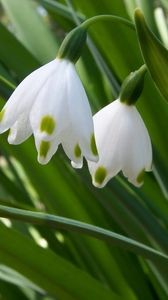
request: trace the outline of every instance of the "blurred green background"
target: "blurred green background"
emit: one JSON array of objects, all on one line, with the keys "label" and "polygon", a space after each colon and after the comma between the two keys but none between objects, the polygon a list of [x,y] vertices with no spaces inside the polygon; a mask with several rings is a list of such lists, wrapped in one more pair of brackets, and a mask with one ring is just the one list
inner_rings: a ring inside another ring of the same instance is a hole
[{"label": "blurred green background", "polygon": [[[146,75],[144,90],[136,106],[143,118],[152,140],[154,157],[153,172],[145,175],[145,182],[142,188],[138,189],[129,184],[121,174],[110,181],[104,189],[100,190],[93,187],[86,163],[82,170],[71,169],[70,163],[60,147],[56,154],[46,166],[38,165],[33,137],[17,147],[7,144],[7,134],[0,135],[0,299],[47,300],[79,300],[109,299],[137,300],[168,299],[168,263],[166,255],[168,251],[168,111],[167,104],[157,89],[149,74]],[[138,5],[143,11],[150,29],[167,48],[168,44],[168,7],[167,0],[138,0],[80,0],[66,1],[44,0],[39,1],[25,0],[0,0],[0,103],[2,107],[21,80],[33,70],[54,58],[65,35],[73,28],[89,17],[100,14],[113,14],[133,21],[134,10]],[[120,23],[100,22],[90,28],[87,44],[76,67],[87,93],[93,113],[117,98],[123,79],[132,71],[140,67],[143,63],[136,32]],[[80,223],[71,223],[70,218],[106,229],[112,232],[111,238],[108,232],[104,232],[102,242],[99,228],[96,239],[90,236],[92,227],[87,226],[89,232],[83,235]],[[152,254],[152,249],[144,250],[143,246],[130,244],[133,239],[165,254],[165,257]],[[65,225],[62,219],[50,220],[51,215],[66,217]],[[43,213],[39,222],[37,212]],[[113,232],[121,235],[116,236]]]}]

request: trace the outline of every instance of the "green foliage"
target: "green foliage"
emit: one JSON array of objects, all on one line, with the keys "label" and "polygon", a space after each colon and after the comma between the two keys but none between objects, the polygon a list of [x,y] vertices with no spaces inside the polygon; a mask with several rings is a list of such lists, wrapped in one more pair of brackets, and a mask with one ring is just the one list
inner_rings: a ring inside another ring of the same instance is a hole
[{"label": "green foliage", "polygon": [[144,18],[143,13],[138,8],[135,12],[135,19],[137,31],[143,56],[150,73],[153,79],[158,87],[165,98],[167,101],[168,99],[168,51],[159,41],[150,30],[149,30]]},{"label": "green foliage", "polygon": [[[61,148],[46,166],[39,166],[33,138],[17,146],[8,145],[6,134],[0,136],[0,288],[0,298],[9,300],[13,299],[34,300],[40,299],[47,300],[81,300],[98,299],[151,300],[155,299],[166,300],[168,296],[168,264],[167,260],[168,250],[168,163],[167,154],[168,136],[167,131],[168,109],[166,102],[156,88],[152,78],[147,73],[143,90],[137,105],[151,136],[154,154],[153,173],[145,174],[143,187],[139,189],[133,187],[120,175],[110,181],[106,188],[100,189],[93,188],[86,164],[82,170],[73,170]],[[31,1],[5,0],[1,2],[5,12],[1,14],[0,35],[1,39],[0,56],[0,101],[2,106],[19,82],[33,70],[56,56],[59,45],[65,34],[87,18],[100,14],[110,14],[130,20],[136,7],[136,1],[130,0],[111,1],[107,0],[89,1],[84,0],[62,1],[51,0]],[[126,76],[140,67],[144,63],[139,44],[142,48],[142,37],[138,36],[134,30],[120,22],[111,23],[101,21],[93,25],[89,30],[89,36],[81,58],[77,64],[77,68],[88,95],[94,113],[119,95],[120,87]],[[154,16],[154,1],[139,1],[150,30],[160,39]],[[167,65],[159,64],[164,58],[157,47],[148,58],[142,51],[147,66],[151,65],[155,57],[159,58],[157,65],[163,73],[167,71]],[[143,46],[149,51],[151,45],[151,41]],[[162,0],[163,8],[166,14],[166,1]],[[39,15],[38,11],[43,11],[43,16]],[[163,82],[158,70],[158,77]]]}]

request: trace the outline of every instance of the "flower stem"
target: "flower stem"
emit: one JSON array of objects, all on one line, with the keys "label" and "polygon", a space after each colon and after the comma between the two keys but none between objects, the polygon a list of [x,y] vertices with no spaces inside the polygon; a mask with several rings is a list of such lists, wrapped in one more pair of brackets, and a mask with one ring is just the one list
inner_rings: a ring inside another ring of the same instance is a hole
[{"label": "flower stem", "polygon": [[87,36],[87,31],[90,25],[93,25],[95,22],[100,21],[110,21],[122,23],[130,28],[135,30],[134,24],[131,22],[123,18],[113,15],[98,15],[88,19],[75,28],[71,31],[69,33],[65,38],[62,43],[59,49],[57,56],[57,58],[64,59],[62,58],[67,59],[74,63],[76,63],[80,56],[84,45],[85,45],[86,40]]},{"label": "flower stem", "polygon": [[122,23],[127,26],[130,27],[130,28],[135,30],[135,28],[134,24],[126,19],[124,19],[124,18],[113,15],[99,15],[92,17],[88,19],[85,21],[80,25],[79,26],[83,28],[88,29],[89,26],[94,24],[95,23],[99,21],[109,21]]}]

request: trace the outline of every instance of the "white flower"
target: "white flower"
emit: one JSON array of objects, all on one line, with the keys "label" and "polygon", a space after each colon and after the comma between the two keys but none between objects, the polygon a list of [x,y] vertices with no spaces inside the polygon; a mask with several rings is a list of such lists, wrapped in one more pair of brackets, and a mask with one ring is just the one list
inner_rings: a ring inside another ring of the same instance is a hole
[{"label": "white flower", "polygon": [[65,59],[56,59],[36,70],[24,79],[15,90],[4,107],[0,114],[0,134],[10,128],[10,132],[8,138],[9,143],[14,144],[19,144],[26,140],[33,132],[38,153],[38,161],[43,164],[46,164],[57,150],[59,144],[61,143],[67,155],[72,161],[73,167],[82,167],[83,155],[89,160],[97,161],[98,157],[94,137],[93,121],[91,111],[85,91],[79,78],[76,72],[74,64]]},{"label": "white flower", "polygon": [[149,135],[142,119],[135,106],[123,103],[118,100],[116,100],[102,109],[93,117],[94,121],[95,134],[96,142],[99,154],[99,161],[96,163],[92,162],[88,162],[89,169],[92,176],[93,184],[97,187],[104,187],[108,181],[120,171],[122,171],[125,177],[133,184],[138,187],[143,184],[143,177],[144,171],[150,171],[152,163],[152,149]]}]

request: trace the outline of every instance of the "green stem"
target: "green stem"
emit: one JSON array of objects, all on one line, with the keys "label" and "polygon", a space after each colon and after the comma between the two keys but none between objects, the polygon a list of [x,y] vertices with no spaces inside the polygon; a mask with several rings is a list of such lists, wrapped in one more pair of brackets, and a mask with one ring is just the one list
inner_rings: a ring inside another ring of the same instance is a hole
[{"label": "green stem", "polygon": [[94,237],[98,239],[107,241],[111,243],[120,247],[141,255],[149,259],[163,263],[167,263],[168,257],[167,255],[150,247],[135,240],[125,237],[121,235],[105,229],[96,226],[81,222],[71,219],[61,217],[49,214],[35,212],[23,210],[4,206],[0,205],[0,217],[4,217],[18,220],[31,223],[36,224],[54,227],[61,229],[82,233]]},{"label": "green stem", "polygon": [[83,28],[88,29],[89,26],[94,24],[95,23],[99,21],[111,21],[115,23],[115,22],[124,23],[122,24],[126,25],[132,29],[135,30],[135,28],[134,24],[126,19],[124,19],[124,18],[113,15],[97,15],[99,16],[95,16],[90,18],[85,21],[80,25],[79,26]]},{"label": "green stem", "polygon": [[88,27],[98,21],[110,21],[122,23],[130,28],[135,30],[133,23],[123,18],[117,16],[111,15],[99,15],[90,18],[85,21],[68,33],[68,34],[63,41],[61,45],[57,54],[57,58],[62,59],[67,59],[73,63],[76,63],[80,56],[84,45],[85,45],[87,37],[87,33]]}]

